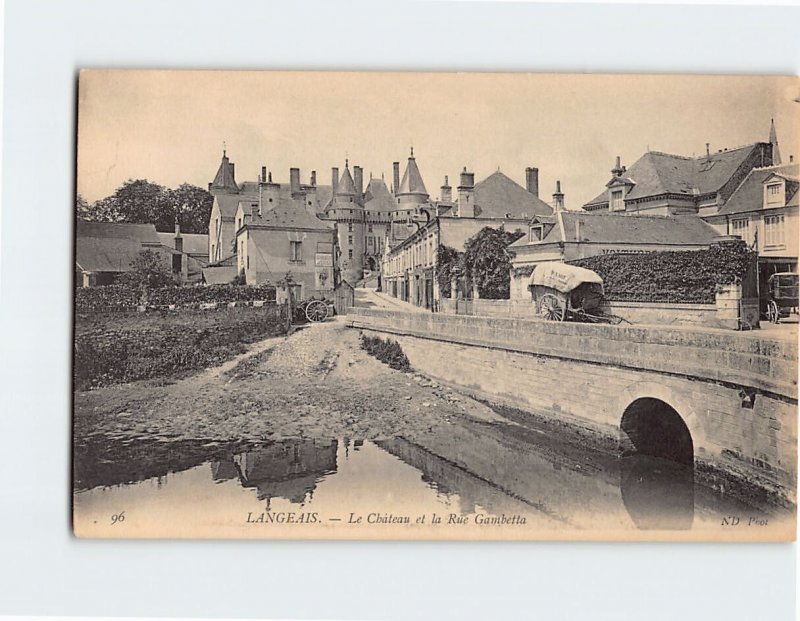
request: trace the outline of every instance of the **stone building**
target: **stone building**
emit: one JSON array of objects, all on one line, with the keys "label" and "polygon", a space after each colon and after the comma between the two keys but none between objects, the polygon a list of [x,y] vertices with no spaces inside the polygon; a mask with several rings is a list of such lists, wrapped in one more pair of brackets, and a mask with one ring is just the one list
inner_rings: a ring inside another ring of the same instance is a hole
[{"label": "stone building", "polygon": [[753,169],[724,205],[713,214],[708,214],[703,218],[723,235],[737,235],[759,253],[759,280],[762,290],[770,274],[780,272],[798,272],[798,229],[800,222],[798,216],[800,176],[800,168],[791,155],[788,164],[782,166],[777,155],[777,165]]},{"label": "stone building", "polygon": [[[460,180],[455,201],[447,177],[441,189],[441,201],[420,203],[423,196],[420,190],[413,194],[413,200],[402,201],[402,193],[398,198],[398,207],[408,207],[397,215],[408,219],[414,229],[404,238],[395,237],[385,248],[381,271],[383,290],[394,297],[428,308],[436,304],[441,295],[436,275],[437,252],[440,245],[463,251],[465,242],[486,227],[527,230],[532,217],[552,217],[553,208],[538,197],[538,168],[526,168],[526,187],[522,187],[499,170],[475,185],[473,173],[464,168],[460,175]],[[400,186],[401,190],[408,189],[405,180]],[[563,208],[563,194],[560,194],[560,208]]]},{"label": "stone building", "polygon": [[545,261],[569,261],[604,254],[614,253],[627,254],[666,251],[701,250],[707,248],[720,237],[720,233],[700,218],[688,216],[676,217],[602,212],[561,211],[548,218],[537,217],[531,220],[527,235],[508,246],[513,253],[510,299],[530,299],[529,274],[514,276],[518,268],[529,267]]},{"label": "stone building", "polygon": [[777,152],[777,139],[773,125],[771,129],[769,142],[760,142],[731,149],[721,149],[712,154],[708,143],[705,155],[692,157],[649,151],[640,157],[630,168],[626,168],[617,157],[615,166],[611,170],[611,177],[600,194],[582,206],[587,211],[642,213],[653,215],[703,215],[714,213],[724,205],[753,168],[773,165],[773,152]]}]

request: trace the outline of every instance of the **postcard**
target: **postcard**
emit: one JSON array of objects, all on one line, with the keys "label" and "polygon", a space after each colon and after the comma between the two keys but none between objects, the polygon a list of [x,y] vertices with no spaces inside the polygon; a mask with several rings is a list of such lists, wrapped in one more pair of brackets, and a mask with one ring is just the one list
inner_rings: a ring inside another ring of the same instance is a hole
[{"label": "postcard", "polygon": [[76,536],[94,538],[789,541],[795,537],[797,491],[798,251],[800,80],[791,76],[753,76],[96,70],[79,73],[74,269],[73,526]]}]

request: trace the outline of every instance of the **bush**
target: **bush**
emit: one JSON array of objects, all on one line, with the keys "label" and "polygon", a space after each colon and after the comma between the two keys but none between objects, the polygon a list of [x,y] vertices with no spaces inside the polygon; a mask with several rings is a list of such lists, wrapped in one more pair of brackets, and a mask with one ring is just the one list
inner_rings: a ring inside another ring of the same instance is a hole
[{"label": "bush", "polygon": [[709,249],[696,251],[658,252],[643,254],[608,254],[577,260],[570,263],[594,271],[603,278],[606,297],[611,300],[645,301],[668,301],[678,303],[714,303],[717,290],[720,286],[740,282],[746,273],[754,264],[757,255],[747,247],[744,242],[739,240],[712,245]]},{"label": "bush", "polygon": [[385,340],[379,337],[373,337],[361,335],[361,348],[374,357],[394,369],[402,371],[411,371],[411,364],[397,341]]},{"label": "bush", "polygon": [[190,371],[214,366],[244,351],[246,343],[285,333],[286,327],[285,307],[272,305],[259,308],[240,308],[211,311],[188,311],[160,316],[138,313],[131,315],[96,315],[77,319],[74,349],[74,379],[76,391],[113,384],[150,378],[175,376]]},{"label": "bush", "polygon": [[75,309],[77,313],[117,312],[135,310],[139,305],[154,306],[167,306],[171,305],[192,307],[204,303],[220,303],[261,300],[274,302],[276,298],[275,285],[268,284],[239,286],[230,284],[217,285],[151,288],[142,290],[120,285],[114,285],[77,289],[75,295]]}]

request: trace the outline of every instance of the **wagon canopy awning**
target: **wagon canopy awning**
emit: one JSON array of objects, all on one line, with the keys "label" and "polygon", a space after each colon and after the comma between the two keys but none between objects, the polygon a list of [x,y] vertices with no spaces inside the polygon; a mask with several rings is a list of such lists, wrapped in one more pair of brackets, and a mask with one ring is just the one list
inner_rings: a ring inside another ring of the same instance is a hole
[{"label": "wagon canopy awning", "polygon": [[587,283],[596,283],[602,285],[602,277],[590,270],[560,262],[544,262],[537,265],[530,277],[530,284],[543,286],[555,289],[562,293],[569,293],[582,284]]}]

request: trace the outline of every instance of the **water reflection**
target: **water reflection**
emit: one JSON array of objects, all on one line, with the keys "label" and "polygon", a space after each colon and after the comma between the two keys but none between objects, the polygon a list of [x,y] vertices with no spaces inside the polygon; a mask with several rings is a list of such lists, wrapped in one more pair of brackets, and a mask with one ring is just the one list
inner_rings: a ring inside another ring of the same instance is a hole
[{"label": "water reflection", "polygon": [[220,523],[252,511],[292,511],[303,505],[324,516],[344,518],[352,511],[412,514],[435,512],[445,515],[525,515],[528,527],[544,529],[600,529],[683,530],[704,525],[718,526],[720,515],[761,512],[696,484],[693,469],[657,457],[635,454],[624,457],[521,425],[484,424],[463,422],[412,439],[396,438],[378,441],[297,439],[255,444],[231,443],[98,440],[75,447],[76,516],[82,511],[94,521],[128,506],[138,507],[139,520],[152,508],[154,529],[163,531],[163,507],[197,516],[197,507],[202,501],[203,515]]},{"label": "water reflection", "polygon": [[258,500],[266,500],[268,510],[272,498],[283,498],[297,504],[303,504],[313,492],[319,480],[326,475],[336,472],[338,442],[334,440],[327,441],[309,440],[293,440],[274,443],[265,447],[238,454],[232,457],[230,462],[217,462],[211,465],[215,480],[221,471],[224,477],[235,471],[243,488],[256,488]]},{"label": "water reflection", "polygon": [[694,519],[695,499],[694,471],[693,467],[656,457],[640,454],[631,454],[620,459],[620,487],[624,506],[633,521],[639,529],[648,530],[652,529],[679,530],[691,528]]}]

